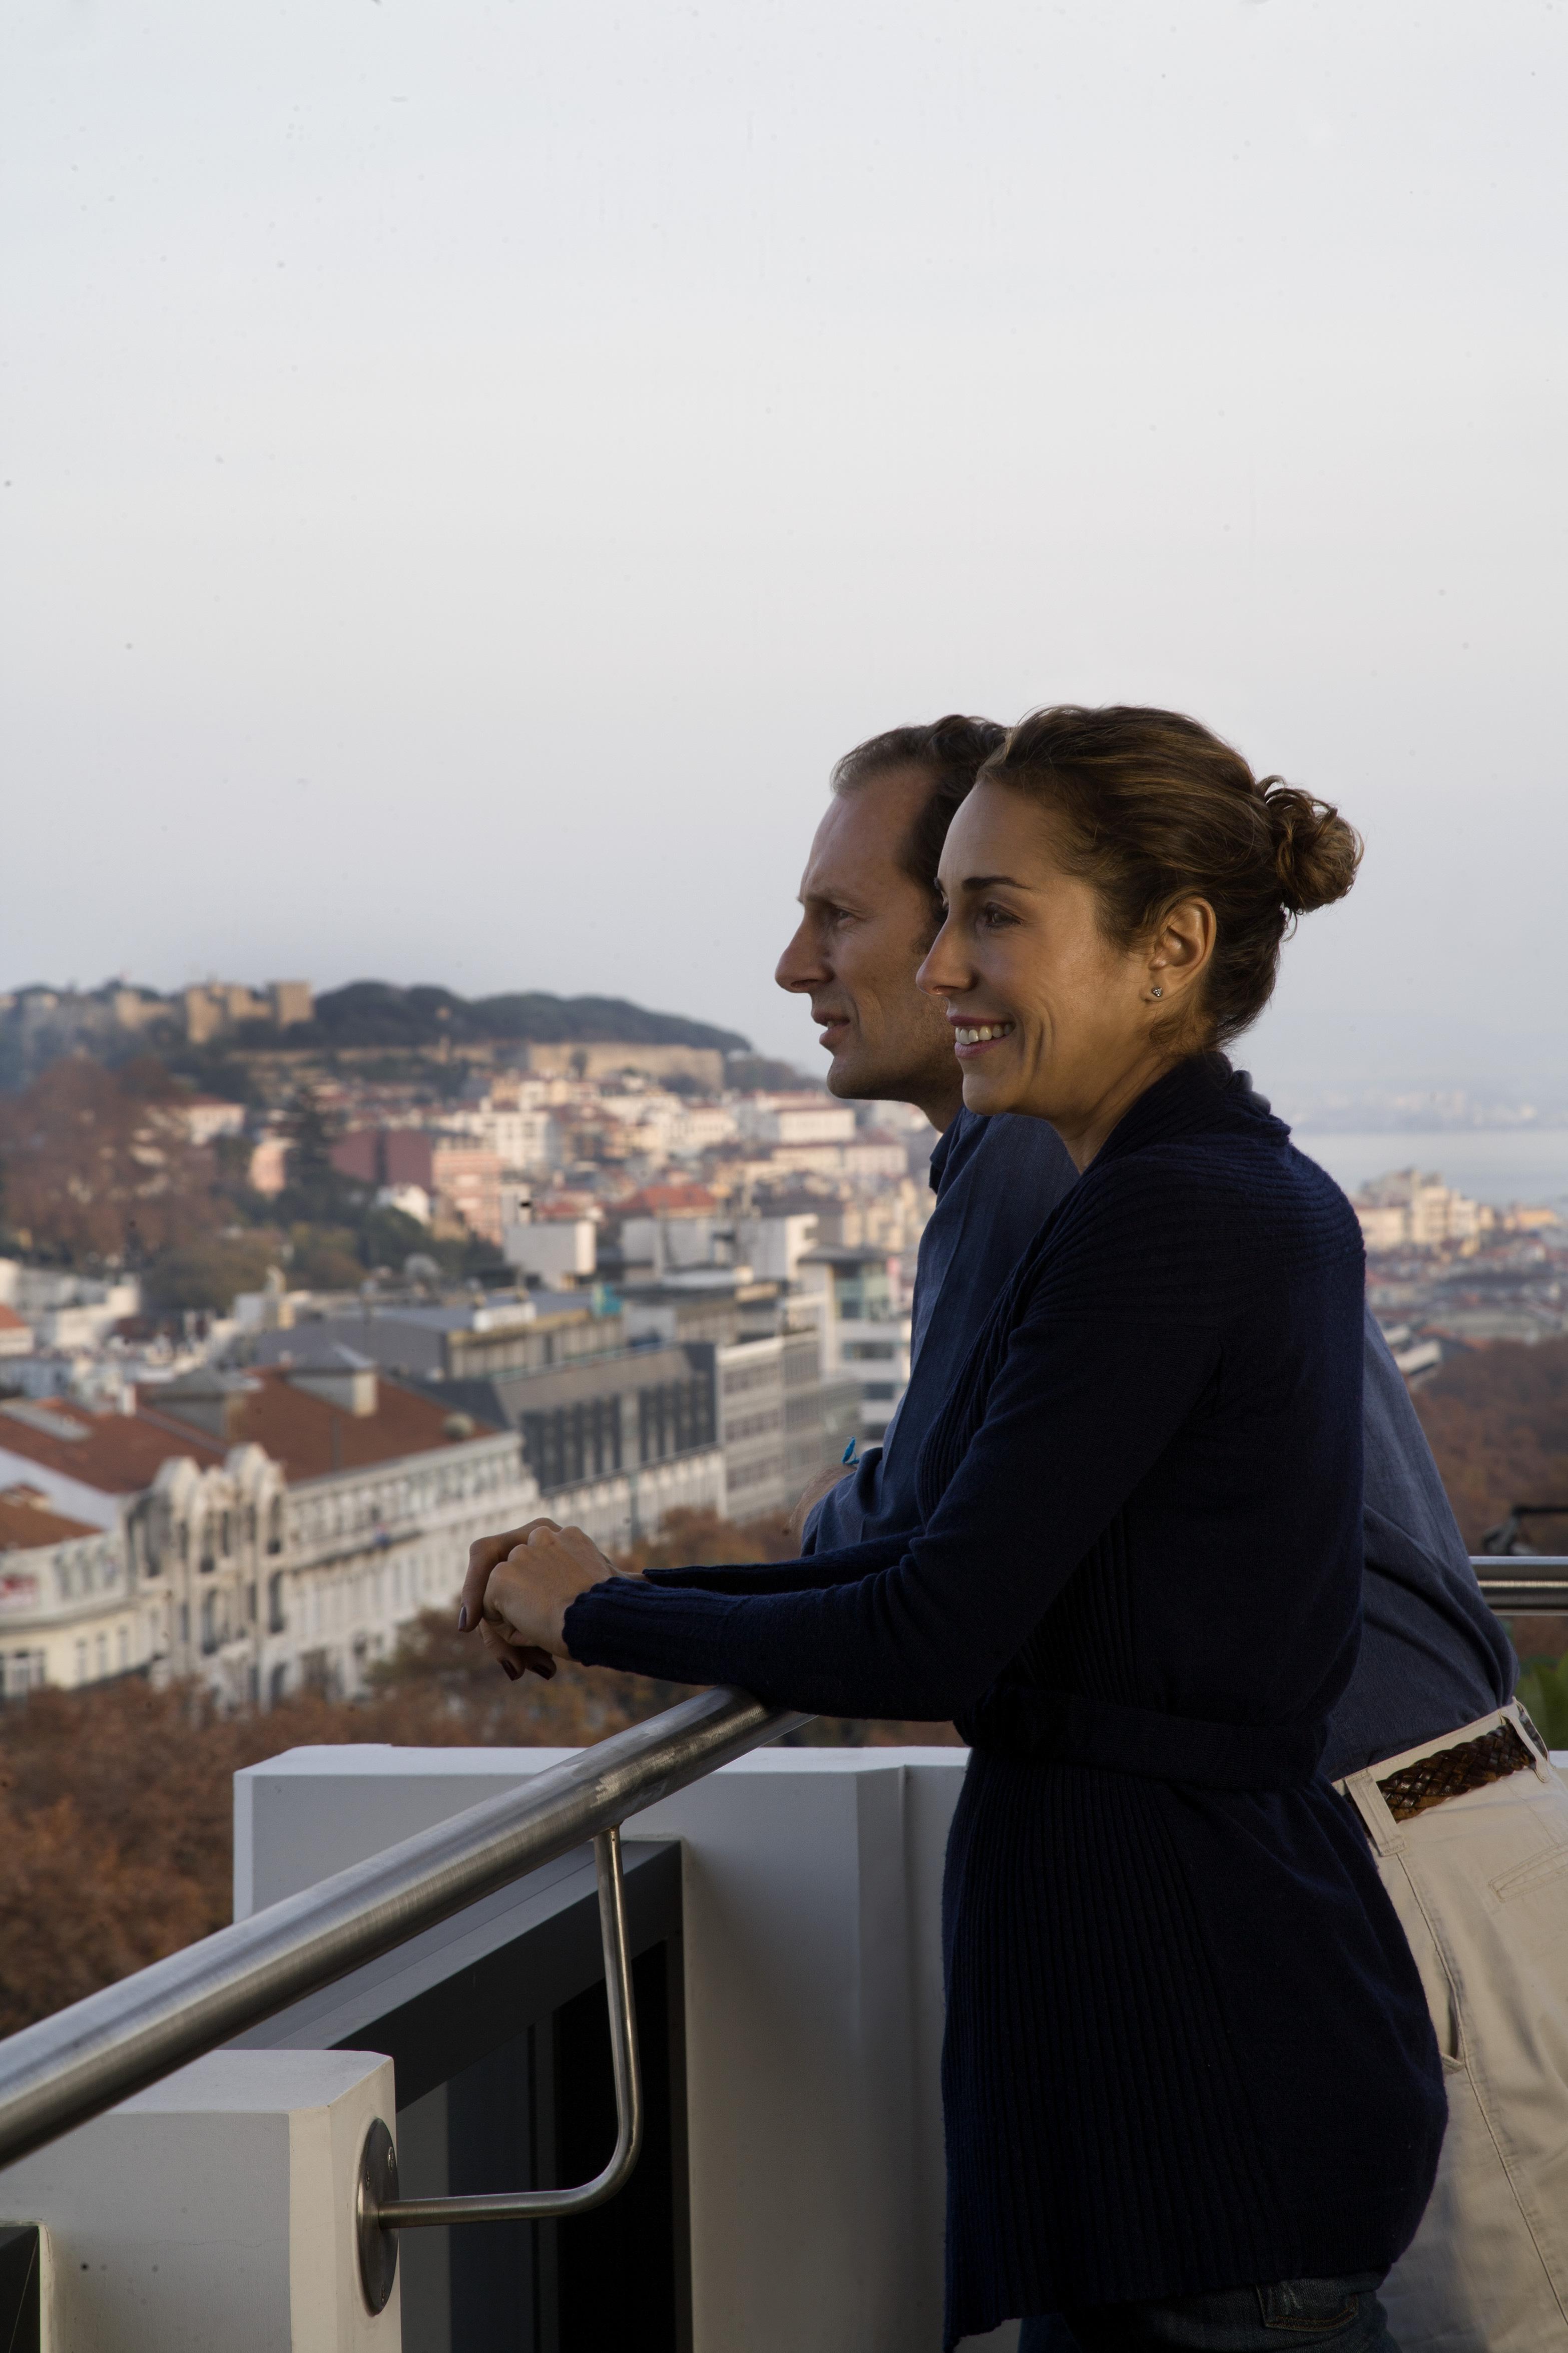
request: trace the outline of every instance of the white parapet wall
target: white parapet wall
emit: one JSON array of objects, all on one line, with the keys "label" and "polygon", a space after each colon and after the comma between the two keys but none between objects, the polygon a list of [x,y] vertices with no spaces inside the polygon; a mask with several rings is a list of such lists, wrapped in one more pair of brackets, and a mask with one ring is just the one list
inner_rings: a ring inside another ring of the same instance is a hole
[{"label": "white parapet wall", "polygon": [[[630,1820],[628,1835],[682,1841],[689,2133],[695,2353],[941,2353],[943,2229],[939,2063],[942,2029],[940,1894],[943,1848],[967,1757],[958,1748],[770,1749],[752,1755]],[[295,1750],[236,1776],[236,1917],[242,1917],[557,1763],[566,1752],[538,1749],[416,1750],[367,1746]]]},{"label": "white parapet wall", "polygon": [[49,2353],[401,2353],[398,2288],[380,2316],[372,2316],[360,2291],[353,2199],[362,2147],[373,2120],[394,2121],[393,2064],[374,2052],[282,2051],[213,2052],[0,2174],[0,2220],[41,2223],[50,2255],[44,2277],[44,2343]]}]

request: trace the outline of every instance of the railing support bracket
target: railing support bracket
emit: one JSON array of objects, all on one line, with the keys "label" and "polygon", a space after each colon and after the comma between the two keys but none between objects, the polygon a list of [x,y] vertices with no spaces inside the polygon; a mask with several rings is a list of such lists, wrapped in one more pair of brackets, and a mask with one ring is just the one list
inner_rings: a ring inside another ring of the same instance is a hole
[{"label": "railing support bracket", "polygon": [[382,2208],[397,2198],[399,2184],[395,2147],[388,2126],[378,2116],[370,2126],[362,2150],[356,2200],[356,2233],[362,2293],[372,2315],[379,2314],[388,2303],[395,2278],[398,2246],[396,2232],[382,2225]]},{"label": "railing support bracket", "polygon": [[618,1827],[594,1838],[617,2124],[616,2144],[605,2168],[588,2183],[566,2189],[405,2200],[399,2195],[395,2154],[384,2126],[378,2121],[367,2135],[357,2195],[358,2236],[362,2285],[371,2311],[381,2311],[390,2295],[396,2262],[396,2232],[403,2228],[445,2226],[455,2222],[559,2219],[590,2211],[616,2193],[629,2178],[640,2153],[644,2126],[639,2059]]}]

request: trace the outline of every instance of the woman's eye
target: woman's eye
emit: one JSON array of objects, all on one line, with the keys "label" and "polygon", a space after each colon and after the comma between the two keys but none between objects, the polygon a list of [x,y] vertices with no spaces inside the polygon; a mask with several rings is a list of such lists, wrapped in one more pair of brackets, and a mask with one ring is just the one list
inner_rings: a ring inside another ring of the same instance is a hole
[{"label": "woman's eye", "polygon": [[1013,924],[1016,919],[1007,909],[994,902],[985,902],[979,911],[979,921],[984,928],[996,929]]}]

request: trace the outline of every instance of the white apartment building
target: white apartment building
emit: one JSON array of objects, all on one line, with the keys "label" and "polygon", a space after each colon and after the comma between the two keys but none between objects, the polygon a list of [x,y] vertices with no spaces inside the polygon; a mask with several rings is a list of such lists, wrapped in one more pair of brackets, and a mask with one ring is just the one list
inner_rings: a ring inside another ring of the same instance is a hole
[{"label": "white apartment building", "polygon": [[1446,1186],[1440,1176],[1411,1168],[1384,1175],[1364,1187],[1352,1201],[1367,1249],[1428,1248],[1472,1244],[1495,1223],[1493,1211]]},{"label": "white apartment building", "polygon": [[835,1103],[812,1092],[792,1094],[756,1094],[740,1099],[737,1108],[737,1126],[742,1136],[759,1144],[775,1145],[851,1145],[857,1132],[857,1115],[854,1104]]},{"label": "white apartment building", "polygon": [[134,1277],[99,1280],[59,1270],[36,1267],[0,1258],[0,1301],[30,1326],[35,1345],[44,1348],[95,1348],[100,1345],[117,1322],[139,1314],[142,1303],[141,1286]]},{"label": "white apartment building", "polygon": [[53,1510],[43,1489],[30,1481],[16,1481],[0,1489],[0,1699],[12,1700],[47,1684],[74,1686],[127,1672],[151,1655],[157,1631],[155,1612],[137,1613],[129,1604],[125,1547],[118,1533]]},{"label": "white apartment building", "polygon": [[732,1227],[736,1260],[750,1266],[758,1278],[795,1283],[802,1259],[819,1246],[821,1212],[791,1210],[781,1213],[737,1217]]},{"label": "white apartment building", "polygon": [[596,1269],[597,1221],[590,1218],[535,1219],[530,1214],[502,1225],[501,1247],[506,1261],[526,1277],[535,1278],[546,1285],[569,1284],[592,1280]]},{"label": "white apartment building", "polygon": [[4,1527],[44,1535],[0,1571],[21,1581],[0,1592],[0,1647],[6,1693],[49,1683],[93,1682],[128,1672],[203,1679],[226,1701],[269,1703],[305,1684],[353,1695],[421,1609],[454,1602],[472,1540],[538,1511],[538,1491],[513,1430],[489,1431],[355,1360],[325,1366],[187,1375],[121,1412],[96,1413],[70,1400],[0,1399],[0,1487],[16,1497]]},{"label": "white apartment building", "polygon": [[804,1289],[819,1296],[823,1380],[854,1380],[861,1395],[861,1434],[868,1440],[881,1440],[910,1380],[912,1317],[903,1302],[900,1256],[875,1245],[822,1247],[800,1258],[797,1277]]},{"label": "white apartment building", "polygon": [[717,1444],[674,1458],[588,1476],[571,1486],[549,1492],[530,1508],[534,1513],[546,1512],[563,1525],[580,1527],[603,1551],[618,1552],[658,1532],[671,1510],[711,1511],[722,1517],[732,1514],[726,1484],[726,1456]]},{"label": "white apartment building", "polygon": [[731,1141],[741,1130],[737,1111],[729,1104],[696,1104],[680,1096],[658,1091],[599,1093],[599,1111],[626,1128],[626,1143],[655,1161],[692,1156]]},{"label": "white apartment building", "polygon": [[560,1128],[549,1111],[540,1105],[506,1103],[489,1097],[443,1116],[439,1124],[443,1132],[468,1136],[486,1150],[496,1153],[504,1169],[531,1174],[545,1173],[561,1165]]},{"label": "white apartment building", "polygon": [[724,1462],[729,1516],[742,1522],[790,1508],[796,1497],[786,1493],[785,1438],[784,1335],[739,1340],[715,1349],[716,1403],[720,1441]]}]

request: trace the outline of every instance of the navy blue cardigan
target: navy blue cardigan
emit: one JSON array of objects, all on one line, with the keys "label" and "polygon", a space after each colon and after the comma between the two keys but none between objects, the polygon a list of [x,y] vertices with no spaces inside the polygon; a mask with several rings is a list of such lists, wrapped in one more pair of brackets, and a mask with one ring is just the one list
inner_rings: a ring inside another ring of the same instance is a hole
[{"label": "navy blue cardigan", "polygon": [[564,1624],[574,1658],[687,1682],[734,1683],[776,1704],[834,1714],[956,1720],[973,1749],[950,1841],[944,1902],[950,2344],[1016,2315],[1387,2267],[1411,2239],[1431,2188],[1446,2115],[1439,2062],[1417,1973],[1354,1815],[1318,1770],[1329,1715],[1352,1670],[1360,1618],[1363,1249],[1344,1197],[1215,1056],[1181,1065],[1140,1099],[1023,1257],[924,1445],[919,1530],[791,1563],[607,1580],[575,1601]]}]

